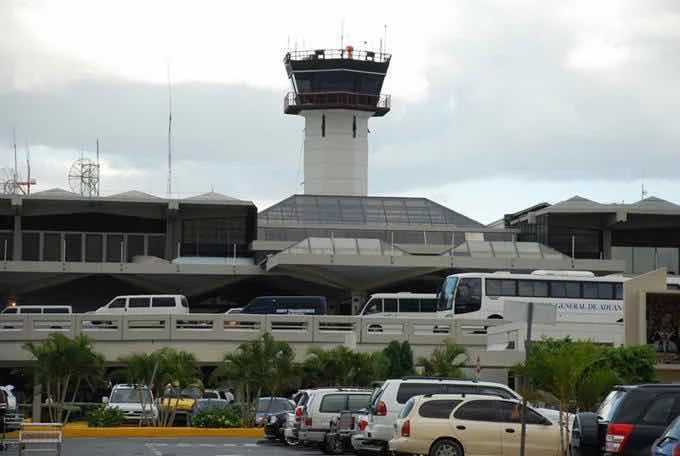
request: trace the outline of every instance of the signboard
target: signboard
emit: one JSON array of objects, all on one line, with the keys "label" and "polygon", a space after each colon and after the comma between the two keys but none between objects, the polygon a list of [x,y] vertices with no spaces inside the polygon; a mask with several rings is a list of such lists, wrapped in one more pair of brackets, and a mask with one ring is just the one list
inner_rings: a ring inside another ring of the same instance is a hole
[{"label": "signboard", "polygon": [[[529,301],[517,300],[504,300],[504,320],[515,322],[516,321],[526,322],[528,318]],[[534,302],[532,323],[541,324],[555,324],[557,317],[557,307],[553,304],[542,302]]]}]

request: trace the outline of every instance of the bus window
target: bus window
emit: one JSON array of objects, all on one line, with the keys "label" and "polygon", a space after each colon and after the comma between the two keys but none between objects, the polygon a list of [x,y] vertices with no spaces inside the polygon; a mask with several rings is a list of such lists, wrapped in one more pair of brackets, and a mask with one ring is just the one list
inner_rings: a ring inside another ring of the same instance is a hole
[{"label": "bus window", "polygon": [[436,301],[432,299],[420,299],[420,312],[436,312]]},{"label": "bus window", "polygon": [[437,310],[440,311],[452,310],[453,306],[453,297],[456,287],[458,281],[458,277],[447,277],[444,281],[441,292],[439,294],[439,298],[437,306]]},{"label": "bus window", "polygon": [[614,285],[615,299],[618,300],[622,300],[623,298],[623,284],[621,283],[617,283]]},{"label": "bus window", "polygon": [[455,303],[455,307],[454,314],[460,314],[478,311],[481,307],[481,296],[482,292],[481,283],[481,278],[462,278],[459,283],[456,294]]},{"label": "bus window", "polygon": [[487,296],[517,296],[517,283],[515,280],[505,279],[486,279],[486,292]]},{"label": "bus window", "polygon": [[414,298],[399,298],[399,312],[407,312],[416,313],[420,311],[419,306],[419,300]]},{"label": "bus window", "polygon": [[361,314],[366,315],[380,313],[382,312],[382,299],[378,298],[372,298],[366,303],[364,311]]},{"label": "bus window", "polygon": [[384,299],[383,303],[384,307],[384,312],[397,312],[397,299],[387,298],[389,299]]}]

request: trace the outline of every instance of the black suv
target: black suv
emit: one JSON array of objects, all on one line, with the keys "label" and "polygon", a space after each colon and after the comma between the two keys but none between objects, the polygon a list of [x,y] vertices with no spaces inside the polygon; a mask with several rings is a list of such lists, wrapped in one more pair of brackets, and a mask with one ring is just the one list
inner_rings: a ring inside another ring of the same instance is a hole
[{"label": "black suv", "polygon": [[647,384],[630,386],[615,386],[600,406],[597,413],[582,412],[575,415],[570,444],[570,452],[572,456],[625,456],[650,455],[653,442],[660,437],[671,421],[680,414],[680,384]]}]

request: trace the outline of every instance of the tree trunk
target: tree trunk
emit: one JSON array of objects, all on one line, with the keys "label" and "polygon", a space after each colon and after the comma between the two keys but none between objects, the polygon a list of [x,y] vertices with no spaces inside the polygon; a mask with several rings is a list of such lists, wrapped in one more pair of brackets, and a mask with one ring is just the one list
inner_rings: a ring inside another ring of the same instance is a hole
[{"label": "tree trunk", "polygon": [[65,417],[64,420],[64,424],[66,424],[67,423],[70,416],[71,411],[75,402],[76,396],[79,389],[81,383],[81,379],[79,377],[76,382],[76,385],[73,393],[71,402],[71,406],[67,412]]}]

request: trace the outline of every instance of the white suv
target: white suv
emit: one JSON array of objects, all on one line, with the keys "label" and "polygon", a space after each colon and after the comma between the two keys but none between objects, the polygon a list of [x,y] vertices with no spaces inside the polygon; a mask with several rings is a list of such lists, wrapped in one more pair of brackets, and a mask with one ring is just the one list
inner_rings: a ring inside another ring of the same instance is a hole
[{"label": "white suv", "polygon": [[368,407],[372,394],[371,390],[366,390],[351,388],[335,388],[333,389],[324,389],[312,391],[304,407],[299,432],[299,440],[302,442],[313,442],[320,443],[325,442],[325,438],[330,429],[330,420],[344,411],[356,410]]},{"label": "white suv", "polygon": [[409,378],[387,380],[372,395],[368,418],[368,424],[364,430],[352,436],[352,445],[358,452],[374,452],[379,453],[387,451],[387,445],[394,432],[394,424],[404,405],[411,397],[429,394],[467,394],[495,396],[505,399],[521,399],[520,395],[505,385],[498,383],[473,381],[456,379]]},{"label": "white suv", "polygon": [[124,413],[126,421],[149,422],[158,418],[158,409],[154,401],[152,391],[146,386],[142,385],[116,384],[112,389],[110,397],[104,397],[103,400],[106,408],[118,408]]}]

